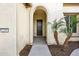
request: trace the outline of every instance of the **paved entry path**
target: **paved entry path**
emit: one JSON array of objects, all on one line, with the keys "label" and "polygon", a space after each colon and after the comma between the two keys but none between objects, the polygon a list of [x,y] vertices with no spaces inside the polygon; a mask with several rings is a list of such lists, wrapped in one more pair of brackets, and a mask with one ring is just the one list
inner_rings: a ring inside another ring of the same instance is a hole
[{"label": "paved entry path", "polygon": [[32,48],[29,54],[29,56],[51,56],[51,54],[45,41],[45,38],[41,37],[37,37],[35,38],[34,39],[34,40]]},{"label": "paved entry path", "polygon": [[73,51],[72,52],[70,56],[79,56],[79,48],[78,48]]}]

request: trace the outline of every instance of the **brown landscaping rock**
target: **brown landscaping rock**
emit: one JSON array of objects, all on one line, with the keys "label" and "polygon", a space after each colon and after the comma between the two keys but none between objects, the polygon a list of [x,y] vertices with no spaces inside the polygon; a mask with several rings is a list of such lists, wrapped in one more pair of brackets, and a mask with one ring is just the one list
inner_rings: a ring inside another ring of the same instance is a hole
[{"label": "brown landscaping rock", "polygon": [[79,48],[79,42],[74,42],[70,41],[67,48],[64,48],[61,44],[60,46],[54,45],[48,45],[50,51],[53,57],[54,56],[69,56],[73,50]]},{"label": "brown landscaping rock", "polygon": [[32,45],[26,45],[21,51],[19,54],[21,56],[28,56],[29,53],[31,49]]}]

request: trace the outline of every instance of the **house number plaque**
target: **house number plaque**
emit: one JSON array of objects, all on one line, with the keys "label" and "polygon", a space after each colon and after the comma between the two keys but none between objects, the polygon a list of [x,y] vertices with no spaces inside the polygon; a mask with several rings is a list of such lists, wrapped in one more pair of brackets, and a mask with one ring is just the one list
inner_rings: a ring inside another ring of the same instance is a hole
[{"label": "house number plaque", "polygon": [[9,32],[9,28],[0,28],[0,33],[8,33]]}]

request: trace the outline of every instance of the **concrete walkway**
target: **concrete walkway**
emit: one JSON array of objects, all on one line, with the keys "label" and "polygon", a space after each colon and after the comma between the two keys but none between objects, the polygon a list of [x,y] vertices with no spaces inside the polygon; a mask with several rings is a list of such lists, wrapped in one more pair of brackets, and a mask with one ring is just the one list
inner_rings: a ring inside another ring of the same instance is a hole
[{"label": "concrete walkway", "polygon": [[36,37],[38,38],[34,38],[34,40],[32,48],[29,54],[29,56],[51,56],[50,52],[47,45],[45,41],[45,38],[41,37]]},{"label": "concrete walkway", "polygon": [[70,56],[79,56],[79,48],[77,49],[76,49],[73,51],[72,52]]}]

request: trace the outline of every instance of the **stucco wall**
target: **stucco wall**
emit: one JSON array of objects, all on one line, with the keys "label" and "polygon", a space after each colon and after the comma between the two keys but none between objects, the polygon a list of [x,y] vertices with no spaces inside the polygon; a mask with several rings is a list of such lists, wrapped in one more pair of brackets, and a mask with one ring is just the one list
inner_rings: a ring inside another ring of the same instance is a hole
[{"label": "stucco wall", "polygon": [[0,57],[1,55],[4,56],[9,56],[16,55],[16,4],[8,4],[2,3],[4,4],[0,4],[0,28],[9,28],[9,32],[7,33],[1,33],[0,31]]},{"label": "stucco wall", "polygon": [[[47,8],[49,8],[48,11],[49,12],[48,15],[48,22],[51,22],[56,19],[58,20],[63,17],[64,17],[63,14],[63,4],[61,3],[53,3],[55,4],[50,4],[50,7]],[[48,24],[48,29],[47,27],[48,32],[48,36],[47,34],[48,38],[47,38],[48,42],[49,46],[51,44],[56,44],[56,42],[54,38],[54,35],[52,34],[54,34],[51,28],[51,25]],[[60,39],[58,39],[61,45],[62,43],[63,45],[64,39],[66,36],[65,34],[61,33],[59,33],[58,38]]]},{"label": "stucco wall", "polygon": [[30,9],[28,7],[27,10],[23,4],[17,4],[17,47],[18,53],[23,49],[26,44],[29,44],[29,20],[30,22],[29,17],[29,13]]}]

